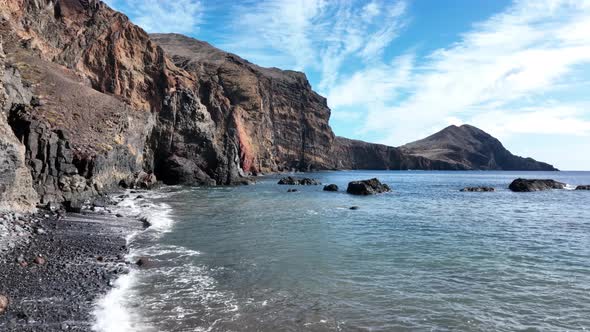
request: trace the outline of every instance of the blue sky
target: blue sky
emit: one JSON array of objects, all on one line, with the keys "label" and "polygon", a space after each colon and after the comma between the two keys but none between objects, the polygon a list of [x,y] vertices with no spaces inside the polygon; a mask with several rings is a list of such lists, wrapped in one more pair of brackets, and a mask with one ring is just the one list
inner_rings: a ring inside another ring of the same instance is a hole
[{"label": "blue sky", "polygon": [[396,146],[425,137],[451,124],[473,124],[500,139],[509,150],[518,155],[530,156],[568,170],[590,170],[590,0],[533,0],[527,1],[477,0],[264,0],[224,1],[202,0],[107,0],[108,4],[124,13],[149,32],[178,32],[206,41],[220,48],[237,54],[259,65],[304,71],[316,91],[327,97],[332,111],[331,125],[338,135]]}]

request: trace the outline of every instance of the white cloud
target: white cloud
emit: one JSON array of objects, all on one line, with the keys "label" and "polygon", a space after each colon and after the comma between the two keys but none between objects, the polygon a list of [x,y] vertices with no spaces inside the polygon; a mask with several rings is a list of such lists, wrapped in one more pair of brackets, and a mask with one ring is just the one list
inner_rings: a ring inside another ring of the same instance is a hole
[{"label": "white cloud", "polygon": [[140,0],[107,0],[106,3],[114,9],[123,11],[131,17],[135,23],[150,33],[157,32],[193,33],[197,31],[202,21],[203,6],[200,0],[177,0],[173,1],[163,0],[152,0],[148,1]]},{"label": "white cloud", "polygon": [[532,108],[525,108],[516,110],[495,110],[479,114],[472,117],[470,122],[475,125],[496,135],[501,138],[507,138],[512,135],[527,134],[537,134],[539,133],[548,134],[582,136],[590,136],[590,120],[585,120],[581,109],[588,109],[588,105],[558,105],[552,106],[550,105],[546,107]]},{"label": "white cloud", "polygon": [[[405,3],[400,1],[375,0],[365,5],[360,1],[336,0],[266,0],[257,2],[254,6],[243,5],[234,7],[234,34],[229,42],[221,46],[257,62],[262,59],[262,65],[270,65],[299,70],[314,70],[320,72],[321,78],[319,89],[324,92],[339,79],[342,68],[347,61],[368,62],[379,58],[383,51],[397,36],[404,23]],[[273,58],[269,58],[269,54],[273,54]]]},{"label": "white cloud", "polygon": [[350,106],[365,107],[371,106],[379,108],[383,107],[386,102],[395,99],[398,91],[402,90],[407,85],[410,78],[413,67],[414,56],[410,53],[396,58],[389,64],[381,64],[365,68],[356,72],[352,76],[345,78],[341,84],[333,86],[328,92],[327,97],[330,106],[336,110],[340,107],[346,107]]},{"label": "white cloud", "polygon": [[[556,133],[555,128],[549,126],[551,122],[587,133],[587,122],[581,118],[585,110],[572,110],[568,107],[567,116],[550,112],[564,111],[565,107],[532,112],[522,105],[543,105],[546,98],[556,91],[557,85],[562,85],[580,64],[590,63],[590,42],[587,31],[580,33],[579,29],[587,28],[590,21],[590,1],[520,1],[505,11],[474,27],[473,31],[463,35],[460,42],[430,54],[421,65],[411,69],[411,75],[405,70],[400,73],[390,70],[390,75],[397,75],[406,82],[405,89],[410,92],[408,98],[399,98],[394,101],[382,94],[376,94],[374,99],[381,100],[383,107],[369,107],[365,132],[382,132],[382,143],[397,145],[423,137],[434,128],[441,129],[448,119],[460,119],[466,122],[477,121],[483,125],[488,122],[496,123],[491,133],[511,131],[515,133],[522,132],[523,124],[531,124],[527,132]],[[524,121],[517,125],[511,125],[511,121]],[[378,86],[382,84],[378,79],[372,84]],[[341,80],[341,86],[346,86],[350,83]],[[338,91],[342,87],[336,86],[333,90]]]}]

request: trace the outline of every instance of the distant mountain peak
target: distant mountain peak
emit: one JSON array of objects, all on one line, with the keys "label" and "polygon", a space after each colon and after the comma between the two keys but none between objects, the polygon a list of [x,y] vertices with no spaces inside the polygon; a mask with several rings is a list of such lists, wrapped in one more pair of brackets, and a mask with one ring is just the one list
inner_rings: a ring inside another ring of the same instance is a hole
[{"label": "distant mountain peak", "polygon": [[405,145],[401,147],[403,151],[412,155],[455,164],[463,166],[467,169],[490,170],[556,170],[553,166],[530,158],[525,158],[514,155],[504,147],[500,141],[488,133],[472,125],[465,124],[460,126],[451,125],[438,132],[423,139]]}]

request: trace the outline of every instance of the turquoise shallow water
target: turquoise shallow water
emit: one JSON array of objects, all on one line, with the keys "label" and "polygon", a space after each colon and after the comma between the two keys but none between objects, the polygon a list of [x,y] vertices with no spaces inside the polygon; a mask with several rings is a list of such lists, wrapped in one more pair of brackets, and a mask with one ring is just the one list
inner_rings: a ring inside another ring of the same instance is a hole
[{"label": "turquoise shallow water", "polygon": [[[557,179],[573,185],[590,183],[590,172],[529,173],[523,172],[355,172],[307,173],[325,183],[336,183],[343,191],[349,181],[377,177],[394,189],[393,193],[369,197],[354,197],[343,192],[335,193],[323,192],[321,186],[296,187],[301,192],[287,193],[289,187],[276,185],[278,177],[263,178],[254,186],[215,188],[168,188],[136,203],[159,226],[134,238],[131,244],[133,255],[150,257],[154,266],[133,274],[122,295],[121,304],[136,330],[173,331],[405,331],[414,330],[457,331],[576,331],[590,329],[590,192],[567,190],[532,193],[511,193],[506,187],[516,177]],[[458,190],[471,185],[495,186],[496,193],[463,193]],[[352,205],[361,207],[357,211],[348,210]]]}]

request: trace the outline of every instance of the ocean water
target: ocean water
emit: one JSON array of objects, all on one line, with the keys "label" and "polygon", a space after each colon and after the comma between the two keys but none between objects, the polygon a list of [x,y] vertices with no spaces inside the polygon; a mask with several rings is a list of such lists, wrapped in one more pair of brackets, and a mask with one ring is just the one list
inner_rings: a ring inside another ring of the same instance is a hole
[{"label": "ocean water", "polygon": [[[148,230],[130,236],[130,261],[145,256],[153,263],[149,268],[134,271],[118,280],[115,289],[97,304],[95,331],[495,331],[582,331],[590,329],[590,191],[565,190],[531,193],[512,193],[506,188],[514,178],[555,178],[571,185],[590,184],[590,172],[487,172],[355,171],[314,173],[305,175],[340,186],[341,193],[322,192],[322,186],[297,187],[298,193],[287,193],[288,186],[277,186],[278,176],[263,177],[253,186],[206,188],[174,187],[143,194],[145,199],[130,198],[121,204],[120,211],[129,215],[143,215],[153,224]],[[393,187],[392,193],[368,197],[351,196],[344,192],[348,181],[376,177]],[[461,193],[460,188],[476,185],[494,186],[499,191],[491,193]]]}]

